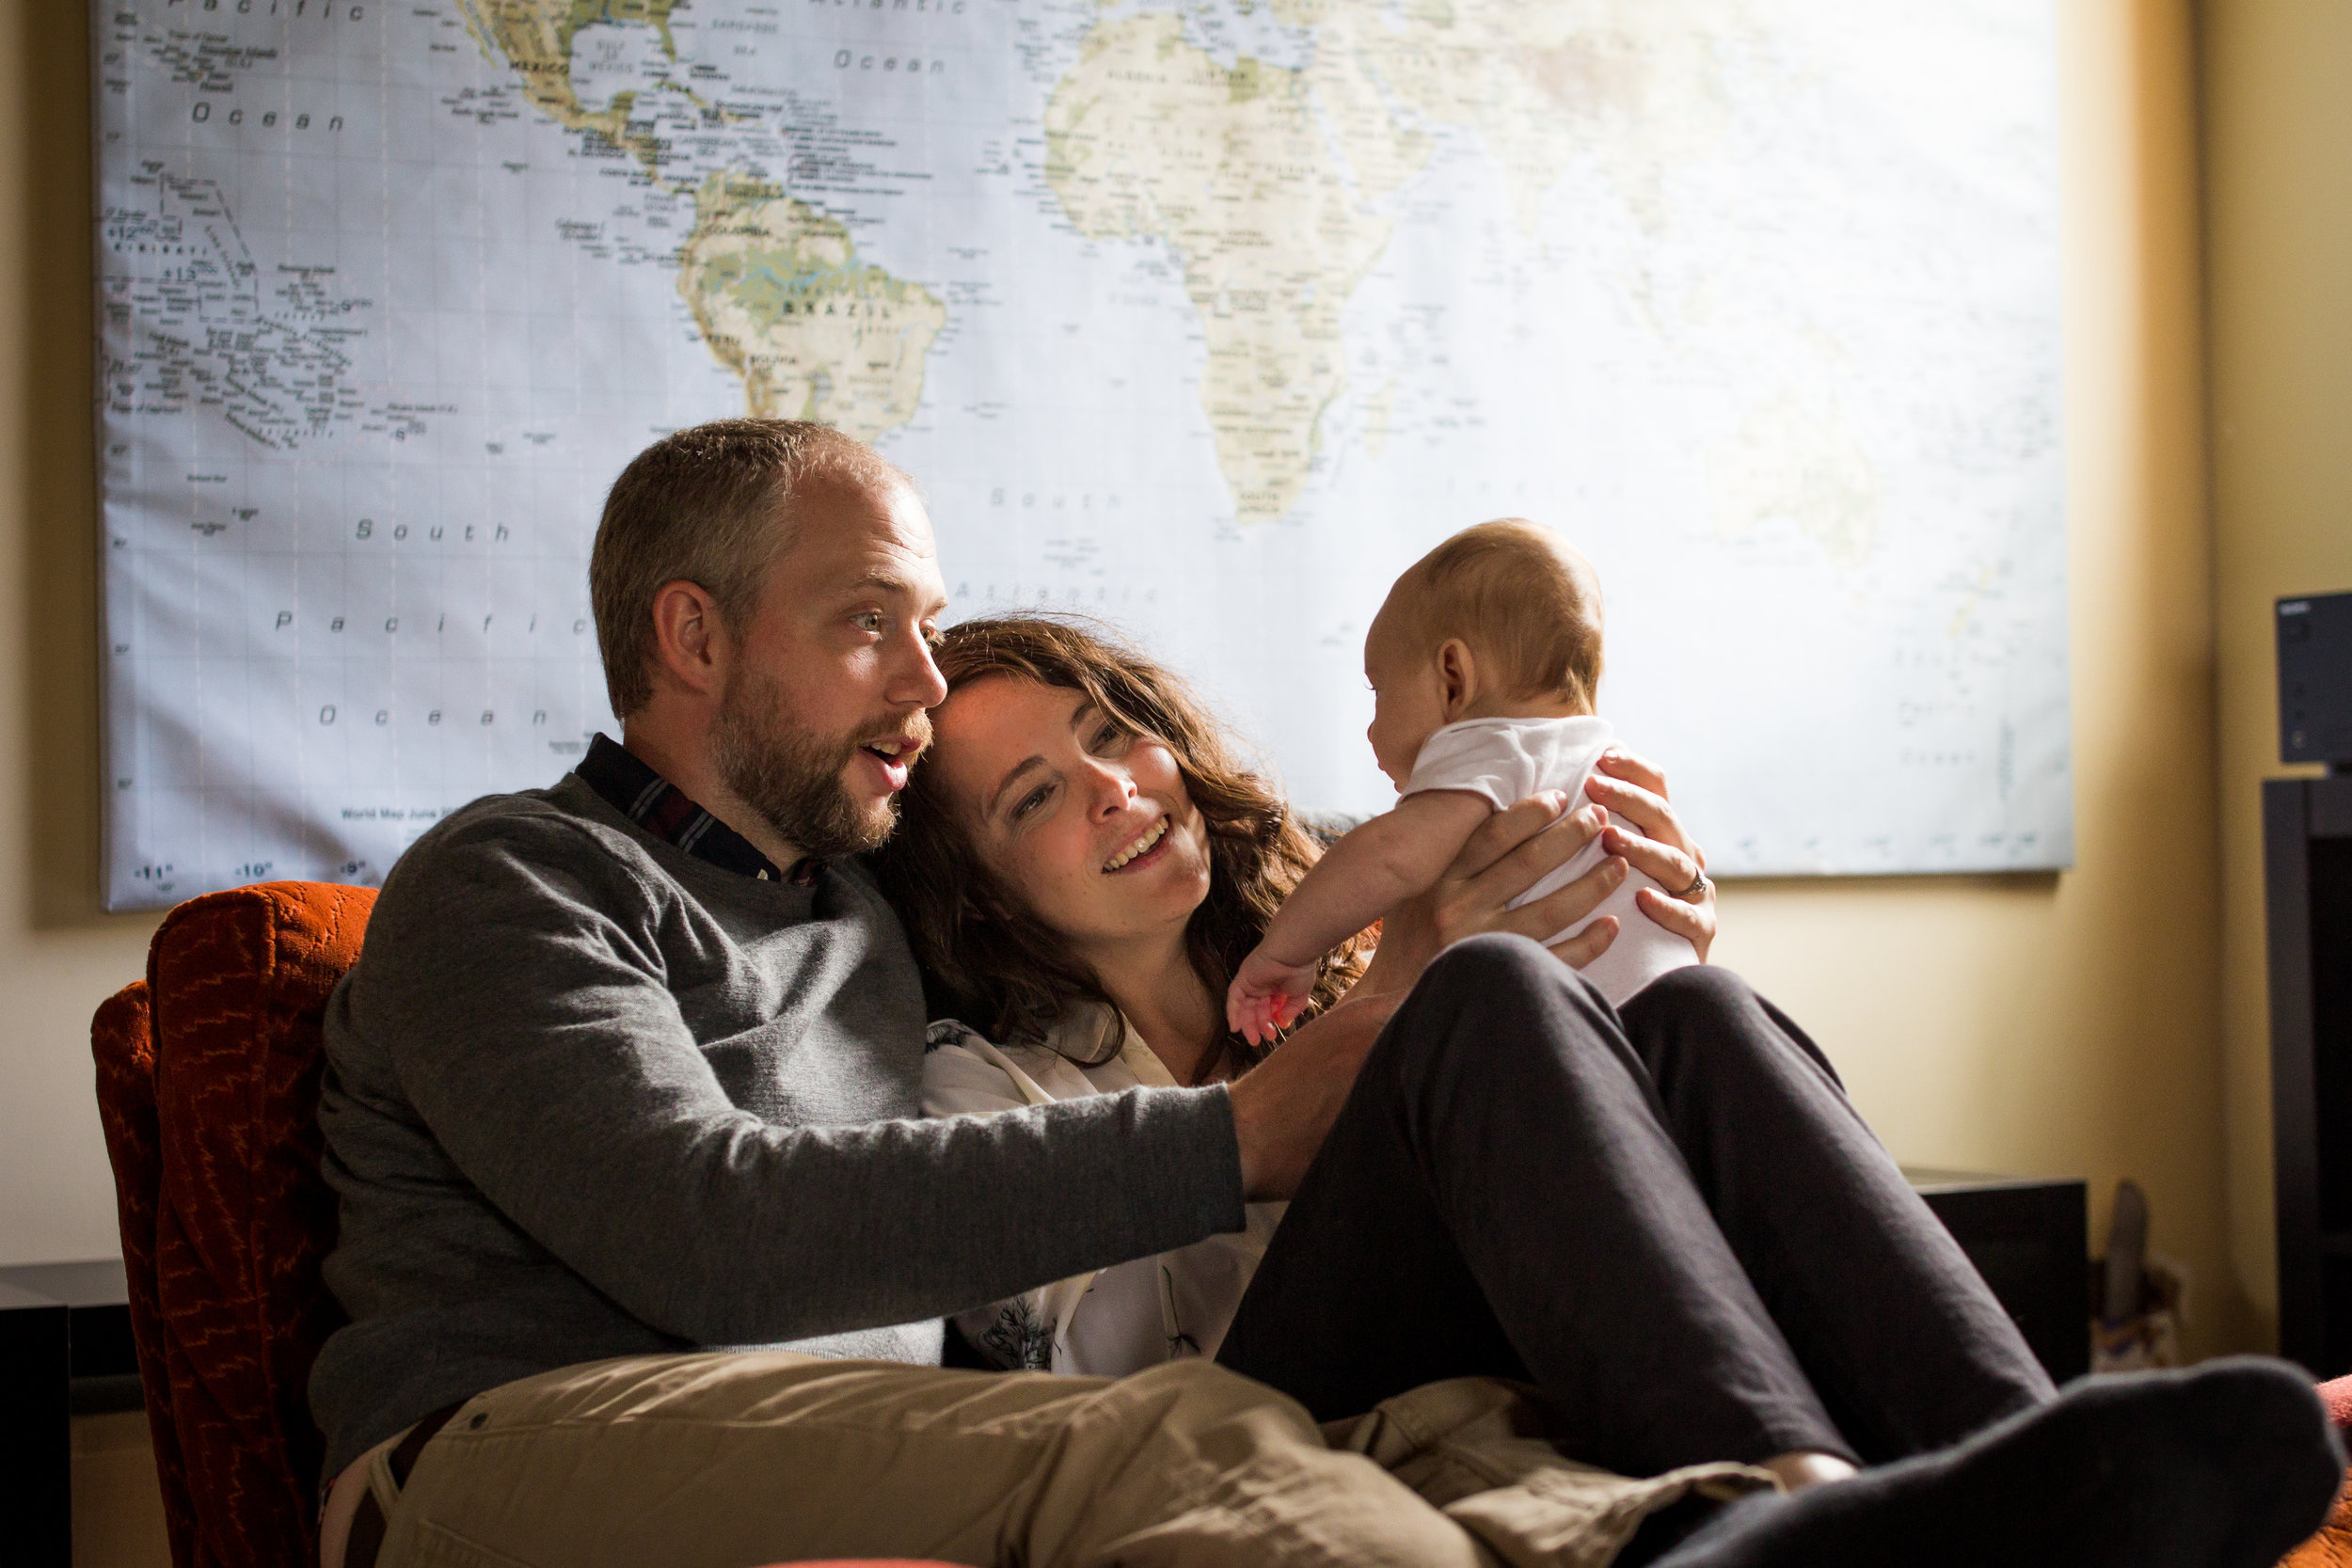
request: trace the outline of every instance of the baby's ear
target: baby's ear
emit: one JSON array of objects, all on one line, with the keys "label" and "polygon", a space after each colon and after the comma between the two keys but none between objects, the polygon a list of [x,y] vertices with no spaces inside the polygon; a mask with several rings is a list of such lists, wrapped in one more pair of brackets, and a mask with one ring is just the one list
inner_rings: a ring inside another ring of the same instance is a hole
[{"label": "baby's ear", "polygon": [[1478,693],[1478,673],[1474,653],[1465,640],[1450,637],[1437,649],[1436,661],[1445,710],[1449,718],[1475,703]]}]

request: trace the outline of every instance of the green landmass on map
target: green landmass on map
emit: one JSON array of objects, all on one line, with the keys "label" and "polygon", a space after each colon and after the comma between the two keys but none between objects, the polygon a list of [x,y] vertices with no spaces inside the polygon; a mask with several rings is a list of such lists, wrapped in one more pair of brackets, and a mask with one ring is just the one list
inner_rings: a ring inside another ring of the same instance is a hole
[{"label": "green landmass on map", "polygon": [[[1636,0],[1470,8],[1420,0],[1397,9],[1330,0],[1274,0],[1278,20],[1313,30],[1311,63],[1291,70],[1242,55],[1229,69],[1186,38],[1184,17],[1164,12],[1100,22],[1047,106],[1045,179],[1081,232],[1095,239],[1159,239],[1178,260],[1207,343],[1200,397],[1240,522],[1279,519],[1297,502],[1323,441],[1322,420],[1349,385],[1341,323],[1351,297],[1386,248],[1397,219],[1393,196],[1429,166],[1440,129],[1468,130],[1499,163],[1521,230],[1534,233],[1544,194],[1578,154],[1613,141],[1594,135],[1598,119],[1627,123],[1671,102],[1678,108],[1671,130],[1645,133],[1617,178],[1636,206],[1654,194],[1655,170],[1714,131],[1684,106],[1704,99],[1711,67],[1700,48],[1671,56],[1634,46]],[[1375,393],[1363,412],[1385,444],[1390,393]]]},{"label": "green landmass on map", "polygon": [[1240,520],[1279,518],[1295,503],[1309,475],[1323,414],[1347,385],[1341,315],[1357,284],[1388,243],[1395,218],[1365,210],[1353,192],[1334,182],[1332,159],[1301,74],[1244,57],[1230,71],[1184,40],[1180,16],[1144,15],[1094,30],[1046,108],[1046,179],[1083,234],[1103,239],[1162,238],[1181,261],[1185,292],[1200,313],[1207,346],[1200,397]]},{"label": "green landmass on map", "polygon": [[532,104],[567,129],[597,135],[635,154],[651,169],[658,161],[660,149],[649,134],[629,132],[628,121],[637,95],[632,91],[616,92],[607,108],[592,112],[580,103],[572,78],[573,39],[581,28],[599,23],[648,25],[655,28],[673,61],[676,52],[668,21],[676,0],[461,0],[461,7],[479,37],[517,73]]},{"label": "green landmass on map", "polygon": [[847,229],[767,182],[724,171],[708,178],[696,193],[696,226],[679,253],[678,287],[709,350],[742,377],[751,414],[821,420],[868,442],[913,418],[921,399],[927,353],[947,319],[945,304],[924,289],[858,259]]},{"label": "green landmass on map", "polygon": [[[692,190],[696,224],[677,253],[679,290],[711,355],[740,376],[750,414],[820,420],[869,442],[912,419],[922,398],[927,353],[946,322],[946,306],[928,291],[859,259],[847,229],[757,177],[731,171],[710,176]],[[636,156],[649,179],[663,182],[661,144],[649,129],[630,126],[636,93],[618,91],[605,109],[582,106],[572,79],[573,41],[583,26],[604,23],[655,27],[671,60],[677,57],[668,21],[676,0],[462,0],[482,41],[517,71],[531,103],[567,129],[599,136]]]}]

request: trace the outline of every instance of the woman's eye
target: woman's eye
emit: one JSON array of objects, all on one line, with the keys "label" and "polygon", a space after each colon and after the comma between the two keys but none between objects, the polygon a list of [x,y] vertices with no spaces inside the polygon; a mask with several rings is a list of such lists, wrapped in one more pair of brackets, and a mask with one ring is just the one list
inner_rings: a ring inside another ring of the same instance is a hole
[{"label": "woman's eye", "polygon": [[879,611],[859,612],[852,617],[853,623],[859,629],[870,632],[878,632],[882,630],[884,623],[884,616]]},{"label": "woman's eye", "polygon": [[1043,786],[1032,792],[1016,804],[1010,815],[1012,821],[1020,822],[1044,802],[1050,792],[1050,786]]}]

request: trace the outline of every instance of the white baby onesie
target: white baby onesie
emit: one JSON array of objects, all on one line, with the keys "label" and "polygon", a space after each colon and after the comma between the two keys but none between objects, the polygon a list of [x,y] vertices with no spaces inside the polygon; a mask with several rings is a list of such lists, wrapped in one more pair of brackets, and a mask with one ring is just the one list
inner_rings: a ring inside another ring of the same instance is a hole
[{"label": "white baby onesie", "polygon": [[[1460,790],[1481,795],[1499,811],[1545,789],[1566,791],[1571,812],[1584,801],[1583,787],[1597,759],[1614,739],[1611,724],[1596,716],[1559,719],[1494,719],[1468,721],[1441,727],[1425,742],[1401,794],[1406,796],[1433,789]],[[1581,971],[1613,1006],[1620,1006],[1661,974],[1700,961],[1691,942],[1643,915],[1634,899],[1638,888],[1659,886],[1648,875],[1629,867],[1626,880],[1595,911],[1547,940],[1547,945],[1574,935],[1602,914],[1616,916],[1620,930],[1607,951]],[[1606,855],[1597,837],[1577,855],[1510,903],[1515,908],[1542,897],[1592,870]],[[1629,823],[1612,817],[1625,832],[1639,833]]]}]

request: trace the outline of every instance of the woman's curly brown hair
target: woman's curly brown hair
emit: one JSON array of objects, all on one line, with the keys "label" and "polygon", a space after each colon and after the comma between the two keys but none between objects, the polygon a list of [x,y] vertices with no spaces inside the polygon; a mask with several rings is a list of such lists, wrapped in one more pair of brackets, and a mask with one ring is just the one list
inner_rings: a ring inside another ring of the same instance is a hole
[{"label": "woman's curly brown hair", "polygon": [[[1220,1001],[1235,971],[1321,850],[1267,782],[1241,764],[1232,736],[1182,681],[1096,624],[1075,617],[1008,614],[965,621],[945,632],[934,655],[951,694],[986,677],[1007,675],[1083,693],[1115,724],[1166,744],[1206,826],[1212,871],[1209,892],[1185,932],[1192,964]],[[917,766],[902,796],[900,827],[870,860],[883,890],[901,914],[936,1001],[1000,1040],[1037,1040],[1073,1002],[1112,1003],[1098,975],[986,868],[933,767]],[[1335,1003],[1361,974],[1372,946],[1368,934],[1351,940],[1326,958],[1303,1021]],[[1229,1035],[1223,1057],[1247,1065],[1262,1053]]]}]

